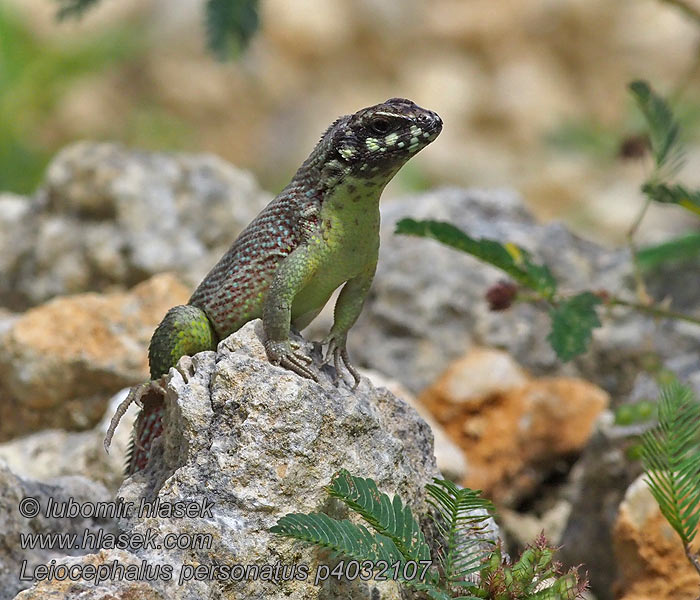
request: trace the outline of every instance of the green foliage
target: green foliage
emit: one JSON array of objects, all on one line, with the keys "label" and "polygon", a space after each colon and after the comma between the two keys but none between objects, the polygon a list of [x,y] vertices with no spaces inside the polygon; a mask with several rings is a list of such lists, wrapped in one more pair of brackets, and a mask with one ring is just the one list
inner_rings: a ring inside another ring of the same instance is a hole
[{"label": "green foliage", "polygon": [[138,37],[124,28],[109,29],[98,35],[85,35],[65,43],[49,43],[36,37],[25,24],[6,7],[0,6],[0,115],[13,117],[0,119],[0,189],[24,193],[33,191],[51,155],[61,141],[47,140],[47,129],[51,129],[50,119],[54,110],[71,87],[82,79],[128,59],[138,51]]},{"label": "green foliage", "polygon": [[499,600],[573,600],[581,597],[587,586],[586,580],[579,578],[576,568],[564,573],[560,564],[554,561],[554,548],[550,546],[544,536],[540,536],[533,545],[526,547],[519,558],[511,565],[502,557],[500,548],[496,548],[489,560],[481,571],[480,588],[476,595],[480,598]]},{"label": "green foliage", "polygon": [[700,233],[690,233],[659,244],[644,248],[638,251],[636,255],[637,260],[643,270],[653,270],[664,264],[672,262],[688,260],[700,257]]},{"label": "green foliage", "polygon": [[412,515],[410,507],[402,505],[399,495],[395,495],[392,502],[386,494],[380,493],[374,481],[353,476],[346,470],[342,469],[326,489],[330,495],[342,501],[350,508],[359,514],[379,533],[390,537],[405,559],[420,560],[430,559],[430,552],[423,535],[418,524]]},{"label": "green foliage", "polygon": [[395,233],[410,235],[435,239],[444,244],[467,253],[502,270],[512,277],[521,284],[534,290],[546,298],[552,298],[556,291],[556,281],[548,268],[543,265],[536,264],[527,251],[513,244],[505,244],[489,239],[474,239],[456,227],[448,223],[428,220],[424,221],[417,221],[406,217],[397,223]]},{"label": "green foliage", "polygon": [[[259,0],[207,0],[205,7],[205,24],[208,47],[219,59],[224,60],[235,56],[245,49],[259,27]],[[79,18],[90,8],[98,4],[99,0],[55,0],[60,5],[57,14],[58,19]]]},{"label": "green foliage", "polygon": [[664,180],[677,174],[683,162],[683,149],[680,137],[680,127],[666,101],[652,90],[648,83],[641,81],[635,81],[629,84],[629,89],[645,119],[648,131],[655,163],[654,171],[642,186],[642,192],[653,202],[676,204],[700,215],[700,190],[690,190],[679,184],[672,184]]},{"label": "green foliage", "polygon": [[378,533],[371,533],[362,525],[356,525],[347,520],[336,520],[322,513],[303,514],[299,513],[292,513],[284,516],[278,520],[277,524],[270,529],[271,532],[325,547],[354,559],[376,561],[383,560],[392,563],[403,560],[402,555],[396,546],[393,540]]},{"label": "green foliage", "polygon": [[642,438],[642,460],[650,490],[657,502],[663,515],[676,531],[687,548],[696,536],[700,512],[700,406],[689,387],[674,383],[662,389],[659,407],[659,422],[656,428],[644,434]]},{"label": "green foliage", "polygon": [[453,483],[449,481],[434,479],[434,483],[425,486],[429,495],[428,501],[437,511],[438,516],[435,520],[438,530],[444,541],[444,546],[438,558],[446,587],[450,589],[454,587],[470,587],[473,585],[464,581],[467,576],[480,570],[482,564],[493,550],[492,543],[487,541],[485,534],[489,515],[495,511],[493,504],[487,499],[480,497],[481,492],[466,488],[460,489]]},{"label": "green foliage", "polygon": [[700,215],[700,190],[689,190],[685,187],[679,184],[668,184],[647,182],[642,187],[642,191],[652,200],[659,203],[676,204],[685,208],[690,211]]},{"label": "green foliage", "polygon": [[100,0],[55,0],[60,5],[57,12],[58,19],[61,20],[68,18],[78,18],[82,16],[86,10],[97,4]]},{"label": "green foliage", "polygon": [[252,37],[259,27],[258,0],[207,0],[205,8],[205,17],[208,47],[219,59],[224,60],[238,54],[246,48]]},{"label": "green foliage", "polygon": [[647,422],[655,417],[657,413],[657,404],[648,400],[642,400],[632,403],[626,403],[619,406],[615,409],[615,424],[623,426]]},{"label": "green foliage", "polygon": [[552,329],[547,338],[559,358],[565,362],[584,352],[590,343],[593,329],[601,325],[595,308],[603,301],[599,297],[590,292],[583,292],[561,302],[550,311],[552,325]]},{"label": "green foliage", "polygon": [[[493,510],[491,502],[479,496],[480,492],[467,489],[460,489],[451,482],[434,479],[433,483],[426,486],[428,501],[436,511],[433,516],[443,545],[438,552],[439,569],[424,570],[422,575],[409,579],[401,568],[397,570],[398,580],[405,585],[424,592],[433,600],[573,600],[579,597],[587,585],[579,579],[575,570],[562,574],[559,565],[553,561],[554,551],[542,537],[512,565],[501,555],[500,546],[488,540],[486,522]],[[284,515],[270,530],[274,533],[323,547],[361,562],[383,560],[392,565],[402,566],[412,562],[428,567],[432,562],[429,548],[410,510],[396,495],[392,502],[387,495],[380,492],[373,480],[356,477],[341,469],[325,489],[361,516],[376,531],[372,534],[365,526],[354,524],[348,520],[337,520],[320,513]]]},{"label": "green foliage", "polygon": [[648,83],[644,81],[632,81],[628,87],[645,119],[648,127],[652,151],[658,169],[670,163],[671,168],[677,168],[680,158],[680,128],[674,117],[672,112],[665,100],[653,92]]},{"label": "green foliage", "polygon": [[550,312],[552,323],[552,330],[547,339],[561,361],[567,361],[586,351],[592,336],[592,330],[600,325],[595,307],[603,301],[592,292],[584,292],[572,297],[562,299],[557,297],[557,282],[547,266],[535,263],[527,251],[513,244],[505,244],[489,239],[475,239],[449,223],[433,221],[418,221],[406,218],[397,223],[396,233],[432,238],[442,243],[472,255],[481,260],[501,269],[521,284],[536,292],[539,298],[549,301],[553,306]]}]

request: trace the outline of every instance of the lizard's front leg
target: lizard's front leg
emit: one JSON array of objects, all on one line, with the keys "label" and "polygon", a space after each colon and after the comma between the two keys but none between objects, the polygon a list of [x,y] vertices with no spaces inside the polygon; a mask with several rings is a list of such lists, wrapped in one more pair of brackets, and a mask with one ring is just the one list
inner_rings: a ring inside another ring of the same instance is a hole
[{"label": "lizard's front leg", "polygon": [[353,390],[360,384],[360,375],[350,362],[346,347],[347,333],[357,320],[361,312],[362,307],[367,296],[373,279],[377,264],[375,259],[357,276],[347,281],[340,293],[334,309],[334,324],[328,336],[322,342],[328,345],[325,361],[329,362],[332,357],[336,371],[336,378],[340,373],[340,364],[341,360],[354,379]]},{"label": "lizard's front leg", "polygon": [[316,271],[317,263],[313,255],[313,246],[298,246],[294,251],[281,261],[267,291],[263,304],[263,325],[265,336],[265,347],[270,363],[289,369],[304,377],[318,381],[318,377],[309,366],[311,359],[295,349],[289,338],[290,330],[292,303],[296,295],[311,279]]}]

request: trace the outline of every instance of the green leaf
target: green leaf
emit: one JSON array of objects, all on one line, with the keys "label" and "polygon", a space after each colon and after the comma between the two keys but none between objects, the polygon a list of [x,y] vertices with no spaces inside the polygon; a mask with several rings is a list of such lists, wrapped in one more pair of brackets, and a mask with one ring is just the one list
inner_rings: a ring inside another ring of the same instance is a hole
[{"label": "green leaf", "polygon": [[601,325],[596,312],[596,306],[602,302],[600,298],[590,292],[584,292],[562,302],[550,311],[552,323],[552,329],[547,338],[560,360],[566,362],[586,351],[592,336],[592,330]]},{"label": "green leaf", "polygon": [[427,500],[438,512],[439,518],[436,518],[436,524],[439,532],[444,539],[445,547],[439,559],[447,586],[458,586],[475,587],[472,583],[465,582],[466,577],[481,570],[483,562],[493,550],[493,543],[488,537],[487,521],[495,510],[491,501],[480,496],[480,491],[467,488],[460,489],[450,481],[434,479],[432,484],[425,485],[429,495]]},{"label": "green leaf", "polygon": [[675,120],[672,112],[665,100],[654,92],[646,81],[634,81],[628,86],[647,123],[651,145],[657,169],[661,168],[667,165],[672,172],[676,172],[681,164],[680,132],[679,125]]},{"label": "green leaf", "polygon": [[700,233],[691,233],[660,244],[644,248],[636,253],[636,257],[638,262],[643,269],[648,270],[652,270],[664,264],[671,262],[689,260],[695,258],[700,258]]},{"label": "green leaf", "polygon": [[380,492],[373,480],[352,476],[346,469],[341,469],[326,489],[331,496],[339,499],[359,514],[379,533],[391,538],[405,560],[430,560],[430,549],[426,543],[422,532],[418,523],[413,517],[409,506],[404,506],[397,494],[392,502],[387,495]]},{"label": "green leaf", "polygon": [[647,182],[642,187],[642,191],[652,200],[659,203],[677,204],[696,214],[700,215],[700,190],[690,190],[679,184],[670,184]]},{"label": "green leaf", "polygon": [[205,16],[208,47],[221,60],[225,60],[240,53],[246,48],[252,37],[259,27],[259,11],[258,0],[207,0],[205,8]]},{"label": "green leaf", "polygon": [[642,460],[650,490],[657,502],[663,515],[678,534],[685,545],[690,544],[696,536],[698,523],[700,519],[700,405],[695,398],[691,389],[678,383],[673,383],[662,389],[659,407],[659,425],[642,436]]},{"label": "green leaf", "polygon": [[347,520],[336,520],[322,513],[303,514],[299,513],[290,513],[280,518],[270,531],[277,534],[328,548],[357,560],[386,561],[391,564],[397,561],[402,561],[403,557],[391,539],[378,533],[371,533],[365,526],[355,524]]},{"label": "green leaf", "polygon": [[101,0],[56,0],[60,6],[57,12],[57,19],[62,20],[69,18],[81,18],[86,10],[97,4]]},{"label": "green leaf", "polygon": [[547,266],[536,264],[527,251],[511,243],[505,244],[489,239],[475,239],[449,223],[428,220],[418,221],[407,218],[399,221],[396,227],[395,233],[436,239],[444,244],[467,253],[504,271],[521,284],[538,292],[546,298],[552,298],[556,291],[556,281]]}]

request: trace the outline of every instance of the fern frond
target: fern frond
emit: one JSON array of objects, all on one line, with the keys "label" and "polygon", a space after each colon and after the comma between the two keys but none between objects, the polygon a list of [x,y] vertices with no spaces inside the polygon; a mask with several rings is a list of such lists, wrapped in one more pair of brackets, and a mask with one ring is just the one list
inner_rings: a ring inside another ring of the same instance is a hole
[{"label": "fern frond", "polygon": [[208,47],[219,59],[224,60],[233,56],[245,49],[253,35],[259,27],[259,14],[258,0],[207,0],[205,8],[205,19]]},{"label": "fern frond", "polygon": [[682,165],[682,150],[680,140],[680,128],[674,117],[670,108],[664,99],[653,91],[646,81],[635,81],[629,84],[629,88],[636,102],[646,121],[649,131],[649,135],[657,170],[667,167],[670,174],[675,174]]},{"label": "fern frond", "polygon": [[418,523],[414,518],[408,505],[403,505],[398,495],[391,501],[387,495],[380,492],[373,480],[352,476],[346,469],[341,469],[326,489],[331,496],[337,498],[359,514],[379,533],[391,538],[405,560],[430,560],[430,550]]},{"label": "fern frond", "polygon": [[270,531],[277,534],[325,547],[357,560],[386,561],[390,564],[404,559],[390,538],[377,533],[371,533],[365,526],[355,524],[346,519],[341,521],[332,518],[322,513],[290,513],[280,518]]},{"label": "fern frond", "polygon": [[659,407],[659,425],[642,436],[641,456],[650,490],[657,502],[663,515],[680,536],[687,547],[695,538],[700,517],[700,405],[695,398],[691,389],[676,382],[662,389]]},{"label": "fern frond", "polygon": [[679,184],[670,184],[647,182],[642,187],[642,192],[655,202],[675,204],[679,205],[696,214],[700,215],[700,190],[691,190]]},{"label": "fern frond", "polygon": [[438,512],[440,516],[436,521],[437,528],[445,542],[445,548],[439,559],[448,586],[461,587],[472,587],[473,583],[466,581],[468,576],[479,571],[484,560],[493,550],[493,543],[485,536],[488,525],[487,521],[495,510],[490,500],[480,497],[480,492],[465,488],[459,489],[453,482],[435,479],[433,483],[425,486],[429,495],[428,501]]}]

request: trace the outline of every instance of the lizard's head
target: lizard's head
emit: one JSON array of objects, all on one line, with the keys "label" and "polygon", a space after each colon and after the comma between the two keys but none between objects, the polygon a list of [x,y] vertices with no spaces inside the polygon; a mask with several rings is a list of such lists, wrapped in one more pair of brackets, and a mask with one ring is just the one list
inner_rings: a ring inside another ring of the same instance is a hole
[{"label": "lizard's head", "polygon": [[373,178],[384,175],[392,176],[401,166],[419,151],[436,139],[442,128],[442,120],[435,112],[422,108],[409,100],[401,98],[393,98],[381,103],[361,110],[352,115],[340,119],[334,127],[332,145],[339,163],[355,177],[362,178]]},{"label": "lizard's head", "polygon": [[322,137],[318,145],[299,171],[296,177],[308,177],[309,170],[318,170],[323,187],[330,188],[349,178],[368,181],[368,185],[385,185],[401,167],[406,162],[420,150],[436,139],[442,128],[442,120],[435,112],[424,109],[407,99],[393,98],[383,103],[362,109],[354,114],[341,117],[332,124]]}]

